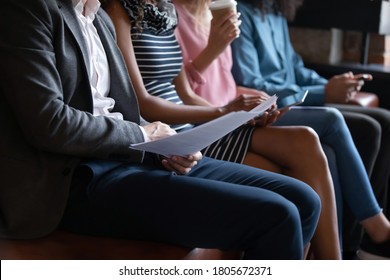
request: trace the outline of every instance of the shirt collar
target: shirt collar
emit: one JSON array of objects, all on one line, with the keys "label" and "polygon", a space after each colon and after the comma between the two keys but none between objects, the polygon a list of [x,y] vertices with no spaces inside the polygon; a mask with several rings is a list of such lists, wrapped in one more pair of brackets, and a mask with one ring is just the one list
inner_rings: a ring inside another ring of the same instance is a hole
[{"label": "shirt collar", "polygon": [[83,14],[83,11],[85,11],[84,14],[85,17],[90,19],[93,20],[100,6],[101,5],[99,0],[72,0],[72,2],[76,12],[79,14]]}]

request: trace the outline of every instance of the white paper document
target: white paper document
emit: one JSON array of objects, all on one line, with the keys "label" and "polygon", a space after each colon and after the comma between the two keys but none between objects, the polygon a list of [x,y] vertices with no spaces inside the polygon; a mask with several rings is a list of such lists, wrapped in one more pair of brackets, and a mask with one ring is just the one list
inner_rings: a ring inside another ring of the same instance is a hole
[{"label": "white paper document", "polygon": [[242,111],[232,112],[223,116],[193,128],[165,138],[153,141],[133,144],[129,148],[151,152],[169,157],[174,155],[185,156],[198,152],[250,120],[264,113],[276,101],[277,97],[274,95],[250,111]]}]

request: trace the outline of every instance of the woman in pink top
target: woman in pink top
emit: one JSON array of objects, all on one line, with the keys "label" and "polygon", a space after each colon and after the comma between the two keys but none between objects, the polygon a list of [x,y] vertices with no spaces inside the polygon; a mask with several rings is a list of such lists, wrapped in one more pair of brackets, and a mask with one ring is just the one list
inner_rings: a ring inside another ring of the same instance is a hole
[{"label": "woman in pink top", "polygon": [[[197,20],[196,15],[189,12],[184,5],[180,4],[181,1],[174,1],[179,17],[179,24],[176,30],[176,35],[178,40],[182,46],[183,60],[188,79],[194,92],[214,105],[219,106],[225,105],[236,97],[236,83],[231,74],[232,62],[232,56],[230,46],[222,46],[226,49],[217,56],[209,54],[214,50],[210,50],[204,48],[208,44],[210,31],[209,22],[212,16],[207,13],[206,16],[208,20],[207,24],[203,24]],[[207,57],[216,57],[211,62]],[[212,45],[218,47],[216,42],[211,42]],[[216,91],[224,94],[215,94]],[[202,58],[206,63],[200,62]],[[213,37],[218,41],[218,36]],[[203,70],[199,70],[201,64]],[[226,75],[220,73],[226,71]],[[196,61],[191,60],[196,57]],[[193,63],[198,63],[195,67]]]},{"label": "woman in pink top", "polygon": [[264,92],[248,88],[237,86],[235,81],[231,73],[232,63],[232,56],[230,44],[239,34],[239,28],[240,21],[236,14],[232,13],[210,26],[212,17],[207,7],[209,2],[208,0],[174,0],[179,18],[179,23],[176,29],[176,36],[182,47],[183,60],[187,77],[194,92],[214,106],[222,106],[227,104],[241,94],[259,94],[268,97],[268,95]]}]

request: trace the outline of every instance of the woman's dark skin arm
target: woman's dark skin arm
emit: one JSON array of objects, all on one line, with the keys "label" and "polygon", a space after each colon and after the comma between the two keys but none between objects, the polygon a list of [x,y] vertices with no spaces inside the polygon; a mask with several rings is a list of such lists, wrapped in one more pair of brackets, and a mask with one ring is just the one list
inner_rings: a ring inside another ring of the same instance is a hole
[{"label": "woman's dark skin arm", "polygon": [[114,24],[117,36],[117,42],[126,62],[131,79],[138,99],[142,116],[149,121],[156,121],[158,120],[167,123],[177,123],[179,119],[181,123],[200,123],[208,121],[227,113],[227,110],[221,108],[205,106],[188,106],[176,104],[160,98],[150,95],[147,91],[143,83],[142,77],[138,67],[133,48],[131,37],[131,23],[128,15],[121,3],[117,0],[107,2],[106,9]]}]

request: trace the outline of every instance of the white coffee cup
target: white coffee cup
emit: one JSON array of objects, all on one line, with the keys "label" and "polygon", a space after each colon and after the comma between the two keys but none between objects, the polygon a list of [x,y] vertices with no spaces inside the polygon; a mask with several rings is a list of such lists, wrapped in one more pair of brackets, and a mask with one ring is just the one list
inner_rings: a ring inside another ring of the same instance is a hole
[{"label": "white coffee cup", "polygon": [[236,13],[237,12],[236,5],[237,7],[237,2],[234,0],[215,0],[210,3],[209,8],[213,16],[213,18],[219,18],[227,14],[228,12],[233,11]]}]

